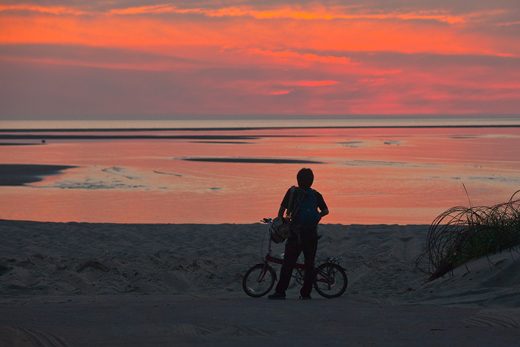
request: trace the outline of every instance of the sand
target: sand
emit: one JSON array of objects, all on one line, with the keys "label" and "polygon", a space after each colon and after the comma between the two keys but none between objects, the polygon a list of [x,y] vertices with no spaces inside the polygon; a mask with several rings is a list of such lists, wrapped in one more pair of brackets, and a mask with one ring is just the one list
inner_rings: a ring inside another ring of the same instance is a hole
[{"label": "sand", "polygon": [[[311,301],[298,301],[299,285],[292,285],[285,301],[270,301],[265,298],[255,299],[246,296],[241,287],[242,277],[249,267],[259,262],[266,249],[265,226],[259,223],[250,225],[127,224],[51,223],[0,220],[0,346],[46,346],[249,345],[389,345],[517,345],[520,323],[520,254],[505,252],[474,261],[437,280],[425,284],[425,277],[414,270],[414,262],[424,246],[428,225],[324,225],[320,227],[321,238],[317,258],[342,257],[341,264],[347,271],[350,286],[341,298],[326,299],[313,292]],[[283,245],[276,245],[274,253],[283,253]]]},{"label": "sand", "polygon": [[0,186],[17,186],[24,185],[28,183],[38,182],[43,180],[43,176],[45,176],[57,174],[66,169],[74,168],[74,166],[54,165],[28,164],[0,164]]}]

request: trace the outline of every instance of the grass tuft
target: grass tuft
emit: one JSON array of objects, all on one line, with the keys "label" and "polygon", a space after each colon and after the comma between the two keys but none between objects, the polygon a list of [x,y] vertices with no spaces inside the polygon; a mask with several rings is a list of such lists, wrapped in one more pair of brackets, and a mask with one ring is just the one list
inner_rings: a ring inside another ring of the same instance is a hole
[{"label": "grass tuft", "polygon": [[500,252],[507,249],[516,250],[520,244],[520,199],[512,200],[520,190],[513,194],[508,202],[489,207],[483,206],[469,208],[460,206],[448,209],[434,220],[430,226],[427,238],[427,245],[416,261],[416,269],[428,275],[428,282],[444,275],[450,271],[474,259]]}]

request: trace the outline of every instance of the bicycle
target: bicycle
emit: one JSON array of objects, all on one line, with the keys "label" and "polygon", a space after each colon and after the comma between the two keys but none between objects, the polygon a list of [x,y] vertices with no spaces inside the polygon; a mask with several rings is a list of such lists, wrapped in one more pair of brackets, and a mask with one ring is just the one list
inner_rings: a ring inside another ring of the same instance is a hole
[{"label": "bicycle", "polygon": [[[272,241],[271,235],[274,231],[273,220],[269,218],[264,218],[261,222],[269,225],[269,238],[268,249],[262,263],[257,264],[251,267],[245,274],[242,283],[243,289],[247,295],[256,298],[262,297],[271,291],[277,278],[275,269],[268,263],[282,264],[284,259],[273,256],[271,247]],[[341,296],[345,291],[348,285],[348,281],[346,273],[339,263],[340,258],[328,258],[326,259],[317,261],[315,267],[315,276],[313,285],[317,293],[326,298],[333,298]],[[292,276],[296,279],[298,284],[302,285],[305,268],[304,264],[300,263],[295,263],[295,271]]]}]

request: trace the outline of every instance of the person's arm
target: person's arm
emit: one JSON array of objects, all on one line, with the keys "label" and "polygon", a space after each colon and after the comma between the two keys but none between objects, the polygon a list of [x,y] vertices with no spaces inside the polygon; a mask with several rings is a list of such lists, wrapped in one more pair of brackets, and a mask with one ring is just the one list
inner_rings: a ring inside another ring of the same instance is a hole
[{"label": "person's arm", "polygon": [[318,205],[318,209],[319,207],[321,217],[323,217],[329,214],[329,210],[324,200],[322,195],[320,193],[316,192],[316,194]]},{"label": "person's arm", "polygon": [[284,215],[284,213],[287,208],[288,205],[289,207],[290,191],[292,189],[289,189],[286,193],[280,206],[278,213],[278,217],[283,217]]}]

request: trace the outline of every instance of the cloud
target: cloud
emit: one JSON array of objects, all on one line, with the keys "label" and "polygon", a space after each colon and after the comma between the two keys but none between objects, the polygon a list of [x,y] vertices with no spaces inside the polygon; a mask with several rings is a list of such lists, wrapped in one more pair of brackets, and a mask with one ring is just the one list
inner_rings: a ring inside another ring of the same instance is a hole
[{"label": "cloud", "polygon": [[30,1],[22,3],[6,0],[0,7],[0,117],[36,117],[40,115],[66,117],[139,117],[169,117],[173,115],[227,114],[232,115],[275,114],[285,115],[396,114],[468,113],[519,114],[520,47],[517,43],[520,32],[519,11],[516,0],[495,2],[475,0],[470,4],[441,0],[434,2],[424,0],[391,2],[380,0],[363,3],[351,1],[256,1],[229,0],[144,2],[139,0],[119,1]]},{"label": "cloud", "polygon": [[288,85],[290,85],[308,87],[313,87],[326,86],[338,84],[340,82],[334,81],[295,81],[293,82],[287,82],[283,84]]},{"label": "cloud", "polygon": [[384,21],[420,21],[445,23],[451,25],[471,25],[492,22],[496,25],[516,25],[519,21],[500,21],[511,15],[511,10],[508,6],[495,8],[492,7],[478,11],[466,6],[466,11],[455,11],[452,4],[435,8],[409,3],[404,6],[385,7],[383,3],[362,6],[342,5],[341,2],[332,4],[315,2],[305,4],[301,2],[297,4],[281,2],[261,5],[251,2],[241,1],[238,6],[212,2],[208,3],[160,3],[152,5],[120,6],[127,3],[112,2],[113,8],[107,7],[107,2],[94,3],[72,6],[68,3],[45,6],[38,4],[22,4],[0,5],[0,12],[32,12],[46,14],[79,16],[83,15],[98,16],[133,16],[138,15],[153,16],[166,14],[185,15],[200,15],[206,17],[246,17],[263,20],[285,19],[310,21],[353,20]]},{"label": "cloud", "polygon": [[366,19],[386,20],[390,19],[411,20],[423,19],[426,20],[435,20],[452,24],[459,23],[465,23],[474,18],[478,18],[491,15],[495,13],[474,13],[467,15],[452,16],[448,11],[433,10],[403,13],[381,13],[379,10],[378,13],[349,13],[349,7],[339,7],[325,8],[321,6],[315,6],[312,8],[306,9],[299,6],[291,6],[283,5],[264,10],[259,10],[252,6],[213,8],[178,8],[171,4],[162,4],[164,5],[146,6],[110,10],[108,14],[128,15],[129,14],[161,14],[165,13],[188,14],[200,14],[209,17],[250,17],[258,19],[291,19],[314,20],[324,20],[345,19],[349,20]]},{"label": "cloud", "polygon": [[[349,56],[312,54],[297,57],[300,50],[369,51],[393,51],[410,53],[423,52],[450,54],[481,54],[507,56],[519,56],[520,51],[514,34],[507,34],[517,25],[504,25],[515,22],[505,9],[480,10],[454,14],[446,9],[417,9],[413,6],[390,9],[312,3],[308,4],[285,4],[257,6],[253,3],[247,2],[241,5],[223,6],[219,3],[196,3],[189,8],[184,2],[113,8],[101,8],[97,7],[52,5],[48,6],[21,4],[0,6],[2,17],[0,24],[0,43],[53,43],[135,48],[177,46],[188,45],[229,47],[237,49],[247,48],[253,53],[328,63],[351,64]],[[498,21],[506,15],[506,23]],[[495,32],[491,32],[486,23],[491,25]],[[174,18],[164,16],[170,13]]]},{"label": "cloud", "polygon": [[43,14],[62,15],[73,15],[75,16],[89,14],[89,12],[83,11],[78,10],[71,7],[61,6],[44,6],[36,5],[20,4],[15,5],[0,5],[0,12],[34,12]]},{"label": "cloud", "polygon": [[[260,114],[299,115],[326,114],[330,115],[353,114],[490,114],[514,114],[520,106],[518,82],[520,70],[520,59],[498,58],[434,56],[420,57],[414,60],[406,55],[382,54],[357,55],[356,59],[364,60],[363,68],[366,74],[326,71],[255,66],[242,67],[202,66],[193,69],[151,70],[99,68],[94,66],[61,65],[15,60],[3,61],[0,85],[7,86],[0,95],[3,115],[11,115],[21,118],[31,114],[50,117],[125,117],[131,119],[142,117],[167,118],[173,115],[256,115]],[[116,61],[128,55],[127,62],[153,62],[164,57],[124,50],[92,48],[89,54],[91,61],[104,60],[106,56],[113,56]],[[55,56],[73,56],[73,51],[57,53],[57,47],[41,48],[50,60]],[[372,72],[383,68],[389,69],[400,67],[401,73],[392,73],[377,77]],[[11,50],[11,56],[31,56],[23,48],[16,52]]]},{"label": "cloud", "polygon": [[283,95],[288,94],[292,91],[288,90],[282,90],[278,91],[274,91],[267,93],[270,95]]},{"label": "cloud", "polygon": [[181,8],[173,3],[115,9],[109,10],[107,14],[114,15],[159,14],[171,13],[176,14],[198,14],[209,17],[249,17],[259,19],[284,19],[307,20],[399,20],[407,21],[414,20],[436,21],[444,23],[461,25],[472,23],[479,23],[503,14],[507,11],[502,9],[472,12],[460,14],[454,14],[447,10],[443,9],[411,10],[403,8],[385,12],[380,9],[363,8],[337,5],[327,6],[316,3],[304,5],[284,4],[272,5],[265,9],[258,8],[254,5],[243,4],[239,6],[217,7],[218,8],[206,7]]},{"label": "cloud", "polygon": [[326,55],[327,56],[310,53],[301,53],[287,50],[283,51],[273,51],[265,50],[257,48],[252,48],[247,51],[248,54],[258,54],[272,57],[280,59],[283,61],[289,61],[293,62],[295,58],[296,59],[312,62],[331,63],[335,64],[358,65],[358,64],[351,61],[350,57]]},{"label": "cloud", "polygon": [[145,52],[137,50],[120,49],[101,47],[92,47],[80,45],[38,44],[23,44],[19,45],[8,45],[4,46],[0,55],[0,60],[54,65],[59,66],[77,66],[110,69],[124,69],[139,70],[162,71],[171,71],[179,69],[185,69],[206,68],[212,65],[204,61],[171,55],[158,54],[151,52]]}]

